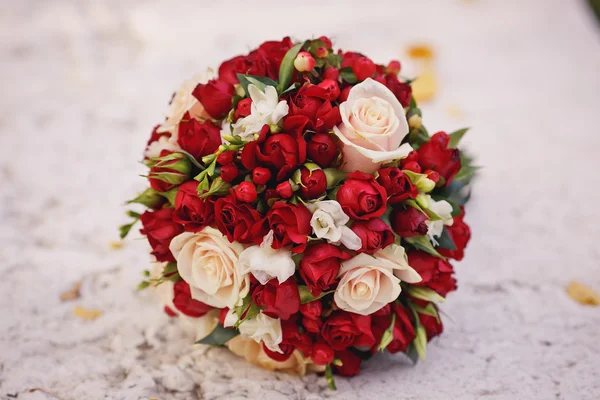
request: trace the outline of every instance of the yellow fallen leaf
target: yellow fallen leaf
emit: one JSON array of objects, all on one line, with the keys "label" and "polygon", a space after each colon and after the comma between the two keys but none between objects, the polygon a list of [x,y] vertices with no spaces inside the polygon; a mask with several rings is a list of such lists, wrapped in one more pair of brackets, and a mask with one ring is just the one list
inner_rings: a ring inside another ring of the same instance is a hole
[{"label": "yellow fallen leaf", "polygon": [[85,320],[93,320],[99,317],[104,312],[100,311],[102,310],[88,309],[78,306],[76,306],[73,310],[73,314],[78,317]]},{"label": "yellow fallen leaf", "polygon": [[435,95],[437,91],[437,80],[432,66],[428,65],[424,69],[420,74],[416,80],[411,84],[412,89],[412,93],[417,103],[424,102],[432,99]]},{"label": "yellow fallen leaf", "polygon": [[109,242],[109,244],[112,249],[119,249],[123,247],[124,245],[123,241],[113,241]]},{"label": "yellow fallen leaf", "polygon": [[416,59],[427,60],[431,60],[435,57],[435,53],[431,46],[423,44],[418,45],[413,45],[408,47],[407,53],[410,58]]},{"label": "yellow fallen leaf", "polygon": [[574,300],[581,304],[588,305],[594,305],[592,306],[600,305],[600,297],[594,290],[587,286],[575,281],[571,281],[567,287],[567,294]]},{"label": "yellow fallen leaf", "polygon": [[80,281],[75,282],[70,289],[65,291],[60,294],[60,300],[64,302],[65,301],[70,301],[79,298],[81,295],[80,291],[82,283],[81,279]]}]

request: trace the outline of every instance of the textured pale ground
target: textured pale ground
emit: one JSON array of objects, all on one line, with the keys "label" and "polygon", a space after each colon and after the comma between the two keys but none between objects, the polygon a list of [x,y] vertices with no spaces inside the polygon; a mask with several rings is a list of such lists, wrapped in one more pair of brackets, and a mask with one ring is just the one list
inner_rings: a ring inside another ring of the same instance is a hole
[{"label": "textured pale ground", "polygon": [[[569,280],[578,279],[600,290],[600,212],[600,177],[600,32],[581,1],[396,1],[374,7],[374,2],[305,2],[305,8],[276,1],[259,8],[217,1],[209,7],[173,5],[168,1],[19,1],[3,1],[0,6],[0,294],[0,399],[18,393],[18,399],[54,398],[28,389],[41,388],[63,399],[242,399],[396,398],[411,399],[600,399],[600,309],[575,304],[563,291]],[[171,92],[182,79],[264,40],[281,37],[287,33],[300,37],[330,33],[340,46],[365,51],[379,61],[398,57],[404,45],[421,39],[436,46],[441,87],[435,102],[424,107],[429,130],[474,126],[465,142],[485,166],[467,215],[475,233],[465,261],[456,267],[461,289],[448,298],[445,335],[431,344],[427,360],[413,368],[401,357],[379,357],[365,364],[363,374],[353,379],[337,379],[339,391],[331,393],[319,377],[296,378],[257,370],[219,349],[190,352],[190,341],[163,315],[153,297],[133,290],[148,259],[145,242],[131,239],[122,250],[110,249],[109,242],[116,239],[116,226],[124,222],[122,202],[144,186],[137,160],[151,127],[159,120]],[[82,299],[61,304],[58,294],[83,277]],[[82,321],[71,314],[75,304],[105,311],[96,321]],[[448,107],[463,109],[464,117],[451,116]]]}]

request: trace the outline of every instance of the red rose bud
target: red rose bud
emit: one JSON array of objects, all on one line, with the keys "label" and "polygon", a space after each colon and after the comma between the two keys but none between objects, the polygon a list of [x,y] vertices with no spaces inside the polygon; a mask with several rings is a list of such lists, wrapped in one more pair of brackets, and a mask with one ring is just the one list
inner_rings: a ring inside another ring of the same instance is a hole
[{"label": "red rose bud", "polygon": [[271,176],[271,172],[269,169],[262,167],[256,167],[252,172],[252,179],[255,184],[260,185],[266,185],[269,180],[270,180]]},{"label": "red rose bud", "polygon": [[251,98],[246,98],[241,100],[240,100],[237,105],[236,109],[234,113],[234,120],[236,120],[240,118],[245,117],[251,114],[251,106],[252,102]]},{"label": "red rose bud", "polygon": [[191,117],[186,113],[179,125],[178,132],[178,142],[182,149],[191,154],[194,158],[199,159],[207,155],[215,153],[221,144],[220,129],[214,125],[212,121],[208,120],[202,123]]},{"label": "red rose bud", "polygon": [[280,284],[277,279],[271,279],[264,285],[257,285],[252,294],[252,298],[255,304],[262,308],[262,312],[268,316],[274,318],[279,318],[283,320],[287,320],[294,314],[298,312],[300,308],[300,297],[297,285],[292,276],[284,282]]},{"label": "red rose bud", "polygon": [[238,169],[235,164],[231,164],[229,165],[225,165],[220,168],[220,177],[226,182],[231,182],[237,177],[239,173]]},{"label": "red rose bud", "polygon": [[410,198],[415,199],[418,194],[418,189],[411,181],[409,177],[396,167],[387,167],[379,169],[377,181],[384,187],[388,195],[388,204],[398,204]]},{"label": "red rose bud", "polygon": [[362,247],[356,251],[360,253],[364,252],[370,254],[374,253],[382,248],[384,248],[393,243],[394,239],[394,234],[386,223],[382,220],[378,218],[374,218],[367,221],[356,221],[351,227],[352,231],[361,239]]},{"label": "red rose bud", "polygon": [[389,73],[397,75],[399,74],[401,69],[401,65],[399,61],[395,60],[391,60],[393,61],[390,61],[386,69],[386,72]]},{"label": "red rose bud", "polygon": [[320,169],[316,169],[311,172],[306,168],[303,167],[300,171],[300,178],[301,176],[300,186],[299,190],[302,197],[306,199],[312,199],[317,198],[322,195],[325,191],[327,187],[327,181],[325,173]]},{"label": "red rose bud", "polygon": [[277,200],[272,206],[263,220],[252,229],[254,233],[258,231],[264,232],[263,236],[270,230],[274,231],[272,248],[277,249],[292,245],[291,251],[298,254],[304,252],[311,230],[310,222],[312,215],[308,208],[302,204],[295,205]]},{"label": "red rose bud", "polygon": [[436,184],[439,182],[440,178],[440,176],[438,172],[430,170],[425,171],[425,173],[427,176],[427,178],[431,180]]},{"label": "red rose bud", "polygon": [[313,333],[320,333],[321,329],[323,325],[323,320],[319,318],[313,319],[308,318],[304,317],[303,319],[302,317],[302,325],[306,330],[307,331]]},{"label": "red rose bud", "polygon": [[417,173],[421,173],[421,167],[418,162],[413,161],[411,161],[404,164],[402,168],[405,170],[408,170]]},{"label": "red rose bud", "polygon": [[421,325],[425,329],[428,341],[435,337],[439,335],[443,332],[443,327],[442,322],[440,318],[436,318],[428,315],[419,313],[419,321]]},{"label": "red rose bud", "polygon": [[205,84],[199,84],[194,90],[192,94],[202,105],[210,116],[216,119],[220,119],[230,111],[232,107],[232,98],[235,94],[235,90],[233,84],[220,80],[213,79]]},{"label": "red rose bud", "polygon": [[149,175],[149,181],[151,188],[159,192],[167,192],[180,184],[188,180],[192,167],[191,163],[185,155],[181,153],[171,153],[167,150],[163,150],[159,159],[150,170]]},{"label": "red rose bud", "polygon": [[174,294],[173,303],[176,309],[187,316],[195,318],[202,317],[214,308],[197,300],[191,298],[191,291],[188,283],[184,281],[179,281],[174,284]]},{"label": "red rose bud", "polygon": [[412,94],[412,89],[410,85],[406,83],[399,81],[397,75],[393,74],[388,74],[383,78],[385,78],[383,84],[391,91],[404,107],[409,107],[410,101]]},{"label": "red rose bud", "polygon": [[146,211],[139,217],[143,227],[140,231],[141,235],[146,235],[152,249],[151,254],[155,256],[158,262],[176,261],[169,248],[169,244],[173,238],[183,232],[184,228],[179,224],[173,221],[173,209],[166,208],[155,211]]},{"label": "red rose bud", "polygon": [[366,220],[376,217],[380,217],[385,213],[387,202],[387,195],[384,188],[380,184],[376,182],[373,176],[359,171],[356,171],[346,176],[347,180],[339,187],[337,194],[337,199],[345,213],[353,219]]},{"label": "red rose bud", "polygon": [[294,61],[294,67],[300,72],[309,72],[313,70],[315,66],[315,60],[310,53],[303,51],[299,52]]},{"label": "red rose bud", "polygon": [[289,181],[285,181],[277,185],[276,189],[277,193],[280,197],[285,199],[290,198],[292,197],[294,192],[290,182]]},{"label": "red rose bud", "polygon": [[247,203],[251,203],[255,201],[257,197],[257,193],[255,185],[251,182],[245,181],[239,184],[235,189],[235,194],[237,199],[243,202]]},{"label": "red rose bud", "polygon": [[451,137],[444,132],[438,132],[431,137],[430,141],[423,144],[419,149],[419,164],[425,169],[436,171],[444,178],[446,185],[450,184],[454,176],[459,172],[461,165],[459,153],[458,149],[447,148]]},{"label": "red rose bud", "polygon": [[408,254],[408,261],[410,266],[421,276],[423,280],[413,285],[426,287],[438,293],[440,296],[445,297],[450,292],[457,289],[456,281],[453,276],[454,271],[452,265],[447,261],[420,251],[410,251]]},{"label": "red rose bud", "polygon": [[376,67],[372,60],[366,57],[361,57],[354,61],[352,66],[352,70],[356,76],[359,81],[362,81],[373,76],[376,71]]},{"label": "red rose bud", "polygon": [[318,133],[313,136],[307,145],[307,153],[309,158],[318,165],[323,168],[330,166],[336,158],[338,153],[338,149],[336,143],[328,134],[322,133]]},{"label": "red rose bud", "polygon": [[323,74],[323,78],[326,79],[330,79],[336,81],[338,81],[337,80],[339,76],[339,72],[337,68],[333,67],[328,67],[324,70]]},{"label": "red rose bud", "polygon": [[316,343],[313,347],[311,355],[311,358],[314,363],[318,365],[330,365],[334,358],[334,352],[331,347],[324,343]]},{"label": "red rose bud", "polygon": [[322,88],[325,89],[327,96],[330,101],[334,101],[339,97],[340,93],[339,85],[338,84],[335,80],[329,79],[325,79],[321,82],[317,86]]},{"label": "red rose bud", "polygon": [[325,36],[321,36],[317,39],[323,42],[328,49],[330,49],[332,48],[332,44],[331,40],[327,37]]},{"label": "red rose bud", "polygon": [[300,313],[305,317],[311,319],[316,319],[320,317],[322,312],[322,305],[320,300],[316,300],[302,304],[301,303],[300,309]]},{"label": "red rose bud", "polygon": [[325,243],[319,243],[308,247],[300,263],[299,270],[301,276],[313,296],[317,296],[323,291],[329,290],[329,288],[337,282],[337,277],[340,266],[340,262],[350,259],[350,255],[342,251],[340,247]]},{"label": "red rose bud", "polygon": [[333,368],[336,373],[341,376],[350,377],[355,376],[359,374],[360,370],[361,359],[355,354],[348,350],[344,350],[342,351],[336,351],[335,357],[341,361],[341,365],[336,365],[334,364]]},{"label": "red rose bud", "polygon": [[402,166],[407,163],[413,161],[419,162],[419,154],[417,151],[413,150],[405,157],[405,158],[401,160],[401,164]]},{"label": "red rose bud", "polygon": [[443,256],[455,259],[459,261],[463,259],[464,255],[464,251],[470,239],[471,235],[470,227],[464,222],[464,208],[460,207],[463,212],[460,216],[454,217],[453,224],[445,227],[456,248],[455,250],[451,250],[439,248],[438,250]]},{"label": "red rose bud", "polygon": [[180,186],[176,196],[173,216],[173,220],[178,223],[183,225],[186,231],[193,232],[197,232],[201,230],[207,225],[211,224],[214,220],[214,200],[209,198],[205,199],[200,198],[197,192],[198,182],[194,181],[188,181]]},{"label": "red rose bud", "polygon": [[231,164],[234,160],[235,156],[235,152],[233,151],[227,151],[222,153],[217,156],[217,163],[221,165],[226,165]]},{"label": "red rose bud", "polygon": [[342,90],[338,100],[341,103],[346,101],[349,95],[349,93],[352,88],[350,85]]},{"label": "red rose bud", "polygon": [[316,49],[315,53],[316,57],[322,59],[327,57],[329,53],[326,47],[320,47]]},{"label": "red rose bud", "polygon": [[392,228],[395,232],[397,234],[402,237],[408,237],[426,235],[428,228],[425,222],[429,219],[424,213],[413,207],[408,206],[403,209],[395,210],[392,215],[391,222]]}]

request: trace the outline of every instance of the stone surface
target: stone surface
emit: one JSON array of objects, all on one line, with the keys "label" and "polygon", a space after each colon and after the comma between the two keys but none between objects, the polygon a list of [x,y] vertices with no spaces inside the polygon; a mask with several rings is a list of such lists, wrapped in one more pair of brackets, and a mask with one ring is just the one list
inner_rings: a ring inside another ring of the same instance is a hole
[{"label": "stone surface", "polygon": [[[39,399],[243,399],[329,399],[388,398],[419,399],[600,399],[600,309],[576,304],[564,293],[567,283],[574,278],[600,290],[600,224],[598,178],[600,166],[600,30],[582,1],[391,1],[387,3],[356,1],[262,2],[260,7],[234,2],[180,2],[140,0],[90,1],[20,0],[0,4],[0,87],[0,275],[0,398]],[[153,125],[159,121],[171,93],[183,79],[266,40],[289,34],[297,37],[330,34],[341,47],[362,51],[383,62],[400,57],[403,46],[420,40],[436,46],[440,90],[434,102],[423,106],[429,131],[473,126],[464,142],[484,167],[466,217],[475,232],[465,260],[456,267],[460,288],[444,305],[446,333],[430,345],[427,360],[414,367],[401,357],[379,356],[364,365],[363,374],[353,379],[337,378],[338,392],[331,392],[320,377],[299,378],[262,371],[219,349],[191,351],[190,339],[163,315],[156,300],[147,293],[136,293],[135,286],[149,260],[145,242],[131,239],[118,251],[108,245],[117,238],[116,226],[124,222],[122,202],[144,187],[139,155]],[[104,311],[95,321],[82,321],[71,314],[75,305]],[[82,298],[62,303],[58,295],[83,279]]]}]

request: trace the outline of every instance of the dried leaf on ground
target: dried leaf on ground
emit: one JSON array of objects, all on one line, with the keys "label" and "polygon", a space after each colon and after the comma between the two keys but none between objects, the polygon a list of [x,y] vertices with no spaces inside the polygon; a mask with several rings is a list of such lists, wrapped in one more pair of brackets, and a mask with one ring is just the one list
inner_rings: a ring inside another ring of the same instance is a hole
[{"label": "dried leaf on ground", "polygon": [[104,313],[102,312],[104,311],[93,309],[88,309],[78,306],[76,306],[73,310],[73,314],[79,318],[86,320],[93,320],[97,318]]},{"label": "dried leaf on ground", "polygon": [[575,281],[569,283],[567,290],[567,294],[574,300],[581,304],[588,305],[600,305],[600,296],[591,288],[585,285]]},{"label": "dried leaf on ground", "polygon": [[64,302],[74,300],[80,297],[81,295],[80,288],[81,290],[82,280],[75,282],[70,289],[65,291],[60,294],[60,300]]}]

